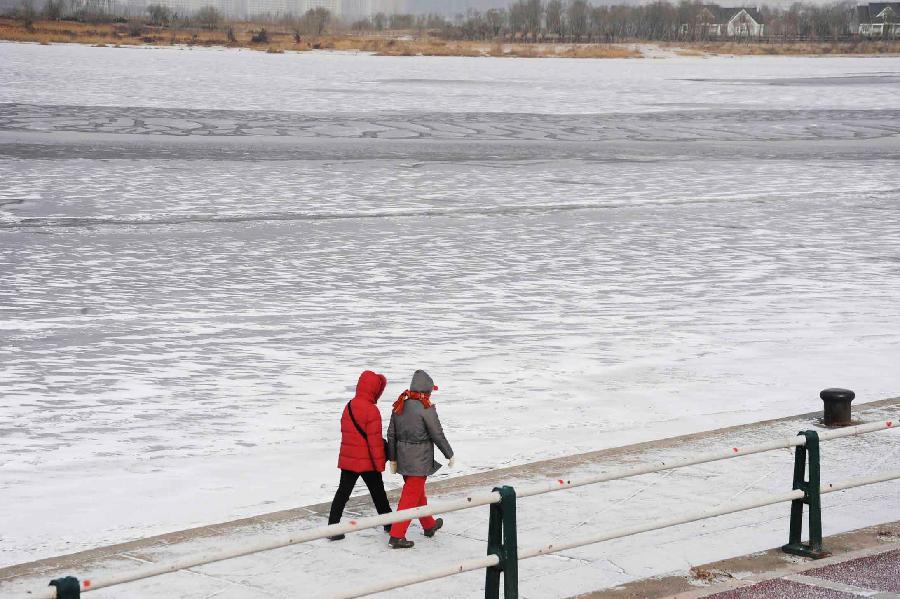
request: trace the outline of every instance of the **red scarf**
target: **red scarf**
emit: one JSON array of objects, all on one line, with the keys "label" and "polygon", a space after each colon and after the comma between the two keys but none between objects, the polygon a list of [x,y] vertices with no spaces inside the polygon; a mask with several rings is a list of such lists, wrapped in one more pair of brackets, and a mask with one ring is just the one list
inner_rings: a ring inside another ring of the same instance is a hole
[{"label": "red scarf", "polygon": [[415,392],[413,391],[405,390],[393,404],[393,412],[399,415],[402,414],[406,400],[411,399],[420,401],[423,405],[425,409],[429,409],[432,405],[430,401],[430,393]]}]

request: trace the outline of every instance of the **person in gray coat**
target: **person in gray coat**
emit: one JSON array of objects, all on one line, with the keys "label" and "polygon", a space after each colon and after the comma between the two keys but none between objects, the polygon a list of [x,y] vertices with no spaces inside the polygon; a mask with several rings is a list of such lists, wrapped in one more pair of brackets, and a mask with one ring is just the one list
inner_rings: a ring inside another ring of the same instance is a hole
[{"label": "person in gray coat", "polygon": [[[442,467],[434,458],[435,444],[447,460],[450,468],[454,467],[454,453],[444,433],[435,407],[430,400],[431,393],[438,389],[429,375],[423,370],[417,370],[413,376],[410,388],[402,393],[394,404],[387,435],[388,457],[391,472],[403,475],[405,481],[397,510],[419,507],[427,504],[425,489],[426,479]],[[397,522],[391,527],[389,545],[394,548],[411,548],[415,543],[405,538],[411,521]],[[443,524],[443,520],[428,516],[419,519],[426,537],[432,537]]]}]

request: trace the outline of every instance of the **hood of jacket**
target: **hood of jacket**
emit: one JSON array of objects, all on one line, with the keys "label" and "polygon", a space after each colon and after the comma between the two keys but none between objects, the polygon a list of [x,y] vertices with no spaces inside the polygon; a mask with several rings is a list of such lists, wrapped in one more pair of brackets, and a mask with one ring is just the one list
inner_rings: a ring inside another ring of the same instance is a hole
[{"label": "hood of jacket", "polygon": [[429,394],[436,389],[433,379],[423,370],[420,369],[415,371],[410,384],[409,390],[414,392],[425,393]]},{"label": "hood of jacket", "polygon": [[387,381],[385,376],[368,370],[360,375],[357,385],[355,399],[362,399],[376,404],[386,387]]}]

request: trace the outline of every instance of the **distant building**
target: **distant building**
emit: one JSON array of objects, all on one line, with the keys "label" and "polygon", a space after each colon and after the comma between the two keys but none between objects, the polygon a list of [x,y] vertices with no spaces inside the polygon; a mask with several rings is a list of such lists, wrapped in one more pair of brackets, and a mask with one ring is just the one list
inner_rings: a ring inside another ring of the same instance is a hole
[{"label": "distant building", "polygon": [[368,17],[373,14],[372,7],[372,0],[341,0],[341,15],[348,19],[359,19]]},{"label": "distant building", "polygon": [[247,0],[246,5],[247,14],[239,17],[260,17],[264,16],[275,17],[281,17],[287,15],[297,15],[303,0]]},{"label": "distant building", "polygon": [[864,37],[900,38],[900,1],[890,3],[872,3],[857,6],[855,14],[851,24],[851,30]]},{"label": "distant building", "polygon": [[390,15],[391,14],[404,14],[409,12],[407,4],[408,4],[407,0],[372,0],[371,5],[372,14],[380,12]]},{"label": "distant building", "polygon": [[689,35],[693,32],[697,37],[706,38],[740,38],[759,37],[765,35],[765,25],[758,9],[743,7],[728,8],[710,4],[702,6],[696,17],[696,22],[692,24],[683,24],[681,28],[682,35]]}]

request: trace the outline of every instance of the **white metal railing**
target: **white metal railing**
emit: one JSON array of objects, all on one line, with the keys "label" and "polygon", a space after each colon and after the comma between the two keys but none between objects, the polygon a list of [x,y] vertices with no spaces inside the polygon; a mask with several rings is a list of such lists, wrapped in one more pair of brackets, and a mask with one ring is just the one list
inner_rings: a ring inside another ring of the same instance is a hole
[{"label": "white metal railing", "polygon": [[[350,533],[431,515],[447,513],[501,502],[501,496],[498,490],[376,516],[356,519],[245,545],[239,548],[213,550],[177,560],[149,565],[124,574],[81,579],[82,593],[118,585],[164,574],[316,540],[340,534]],[[769,442],[743,447],[731,447],[690,457],[613,470],[602,474],[576,479],[559,479],[517,489],[516,498],[523,498],[588,485],[775,450],[803,446],[807,440],[801,434]],[[584,539],[521,550],[519,560],[611,539],[786,501],[796,500],[804,494],[798,490],[726,508],[694,513],[674,519],[643,526],[623,529]],[[497,566],[500,561],[497,555],[488,555],[444,567],[424,574],[411,575],[386,583],[367,586],[339,597],[358,597],[483,568]],[[895,420],[876,422],[822,432],[818,435],[820,442],[895,428]],[[821,494],[900,477],[900,473],[891,473],[885,478],[858,479],[821,487]],[[56,588],[52,587],[27,595],[35,599],[56,599]]]},{"label": "white metal railing", "polygon": [[[605,473],[579,479],[569,480],[561,479],[515,490],[518,498],[528,497],[550,492],[620,479],[667,470],[728,459],[786,448],[791,448],[805,445],[806,441],[805,437],[797,435],[773,441],[744,447],[734,446],[726,449],[703,453],[695,456],[681,459],[669,460],[638,466],[613,470]],[[889,429],[894,427],[894,421],[881,421],[826,431],[819,433],[819,441],[825,441]]]},{"label": "white metal railing", "polygon": [[[636,526],[628,527],[567,541],[560,541],[518,550],[519,561],[527,559],[651,531],[658,530],[709,518],[725,515],[803,498],[804,493],[801,489],[789,492],[750,500],[728,507],[692,512],[673,518]],[[474,570],[495,566],[500,562],[496,555],[490,555],[477,559],[469,560],[416,575],[412,575],[386,583],[376,583],[336,596],[335,599],[352,599]],[[823,494],[900,478],[900,471],[870,477],[854,479],[821,486],[819,492]]]},{"label": "white metal railing", "polygon": [[[167,562],[149,565],[120,575],[103,576],[98,578],[87,578],[82,581],[82,593],[118,585],[191,568],[317,540],[340,534],[350,533],[440,513],[447,513],[500,502],[499,492],[490,492],[425,506],[369,517],[349,520],[345,522],[303,531],[290,535],[276,537],[234,548],[213,550]],[[28,595],[37,599],[56,599],[56,588],[51,588],[42,593]]]}]

